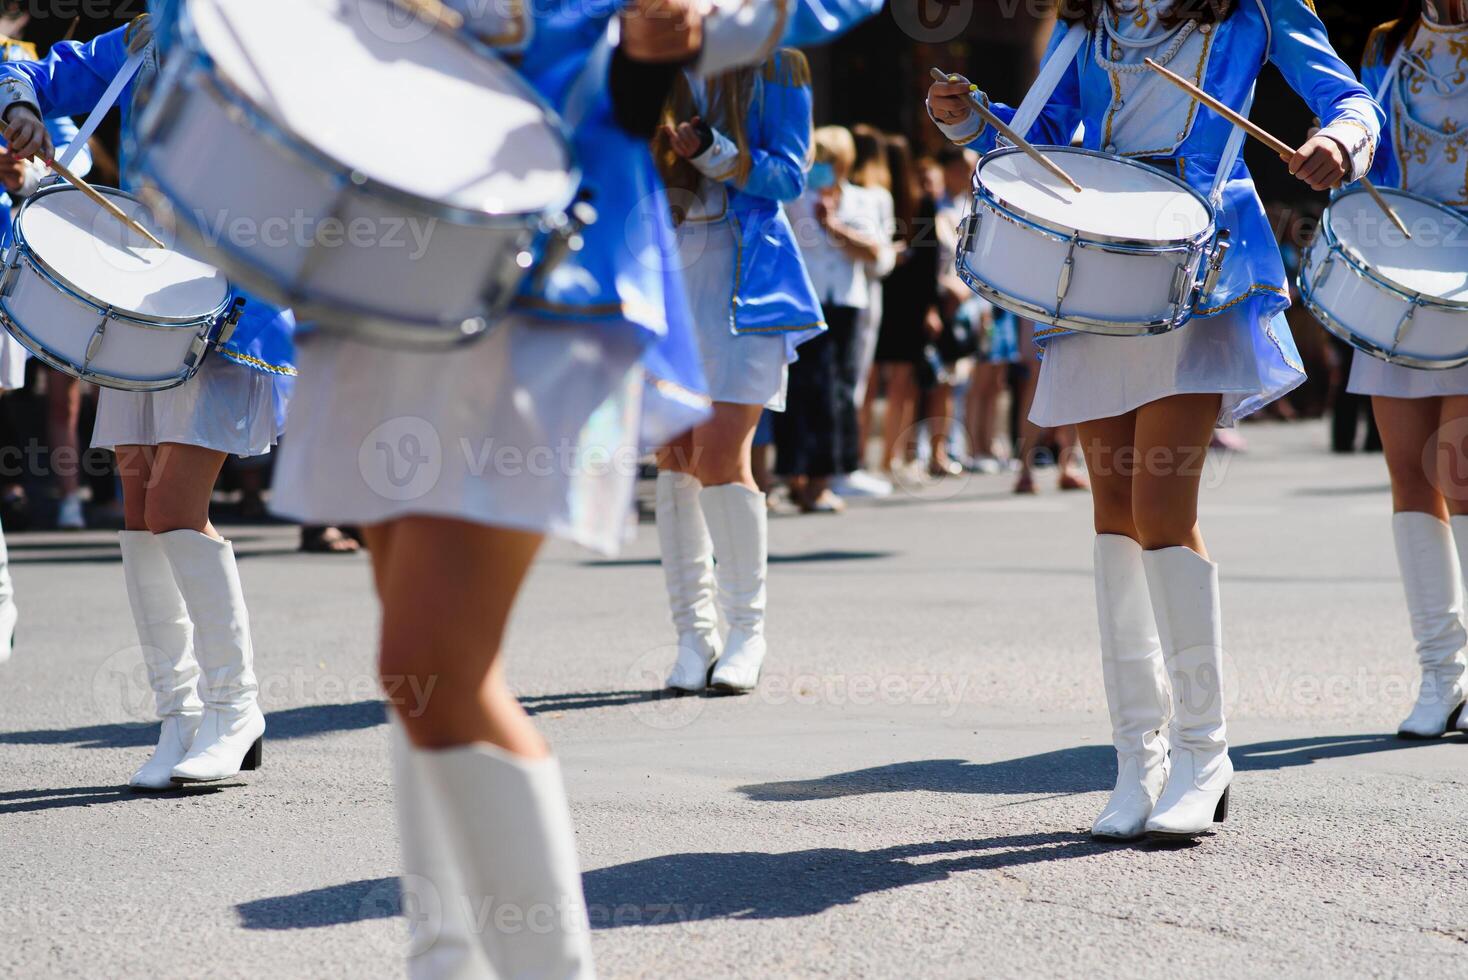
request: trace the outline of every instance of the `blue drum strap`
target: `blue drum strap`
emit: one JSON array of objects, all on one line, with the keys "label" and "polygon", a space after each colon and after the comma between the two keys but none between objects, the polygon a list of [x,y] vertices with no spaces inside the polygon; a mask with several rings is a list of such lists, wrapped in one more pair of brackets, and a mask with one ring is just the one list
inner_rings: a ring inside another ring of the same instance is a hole
[{"label": "blue drum strap", "polygon": [[1018,109],[1011,126],[1020,136],[1027,136],[1059,86],[1066,72],[1070,70],[1077,56],[1090,34],[1082,22],[1071,23],[1066,35],[1043,67],[1034,84]]},{"label": "blue drum strap", "polygon": [[76,157],[87,145],[108,113],[116,104],[127,85],[137,73],[148,53],[146,46],[141,50],[131,54],[107,88],[96,106],[92,111],[80,131],[60,159],[62,166],[69,168]]},{"label": "blue drum strap", "polygon": [[[1221,208],[1224,190],[1242,151],[1247,135],[1245,129],[1235,126],[1232,131],[1223,153],[1210,195],[1210,201],[1215,209]],[[1241,112],[1246,118],[1250,115],[1254,102],[1257,86],[1252,89]]]}]

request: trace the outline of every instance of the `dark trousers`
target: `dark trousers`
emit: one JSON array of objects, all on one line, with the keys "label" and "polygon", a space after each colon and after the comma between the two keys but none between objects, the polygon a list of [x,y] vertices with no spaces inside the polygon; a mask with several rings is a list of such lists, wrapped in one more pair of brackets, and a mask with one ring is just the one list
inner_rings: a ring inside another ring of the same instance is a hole
[{"label": "dark trousers", "polygon": [[790,368],[786,411],[775,416],[776,472],[782,476],[829,477],[858,470],[861,457],[855,396],[858,378],[857,309],[829,305],[822,310],[829,330],[799,347],[799,359]]}]

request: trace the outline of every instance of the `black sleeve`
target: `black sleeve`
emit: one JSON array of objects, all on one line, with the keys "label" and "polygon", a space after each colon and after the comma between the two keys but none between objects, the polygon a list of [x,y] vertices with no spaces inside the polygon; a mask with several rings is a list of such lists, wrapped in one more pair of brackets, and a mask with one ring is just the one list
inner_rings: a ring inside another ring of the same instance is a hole
[{"label": "black sleeve", "polygon": [[618,50],[614,53],[610,73],[610,92],[617,122],[629,134],[644,139],[651,139],[655,133],[664,107],[678,73],[684,66],[680,63],[647,63],[634,61]]}]

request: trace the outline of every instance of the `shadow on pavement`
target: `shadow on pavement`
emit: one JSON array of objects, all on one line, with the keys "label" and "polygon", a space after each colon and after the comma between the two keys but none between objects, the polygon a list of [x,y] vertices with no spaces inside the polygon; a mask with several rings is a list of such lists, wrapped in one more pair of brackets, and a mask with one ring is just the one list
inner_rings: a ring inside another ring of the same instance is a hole
[{"label": "shadow on pavement", "polygon": [[255,930],[291,930],[326,927],[364,921],[397,917],[401,911],[401,893],[398,877],[390,877],[339,884],[290,895],[260,899],[239,904],[236,908],[243,928]]},{"label": "shadow on pavement", "polygon": [[533,715],[564,711],[617,707],[648,703],[681,696],[662,689],[653,690],[598,692],[581,692],[517,697],[521,704],[529,714]]},{"label": "shadow on pavement", "polygon": [[673,854],[586,872],[584,882],[593,929],[682,924],[715,919],[779,919],[814,915],[880,891],[944,880],[957,873],[996,870],[1101,854],[1110,849],[1079,833],[1041,833],[973,840],[958,840],[904,845],[868,851],[823,847],[784,853],[741,852]]},{"label": "shadow on pavement", "polygon": [[[826,550],[791,554],[771,554],[768,560],[770,564],[791,564],[880,560],[895,557],[899,552],[889,551]],[[599,560],[592,560],[581,563],[588,566],[600,568],[639,567],[658,567],[661,562],[660,557],[650,558]]]},{"label": "shadow on pavement", "polygon": [[[879,793],[922,791],[949,793],[1001,794],[1065,794],[1110,790],[1116,775],[1114,750],[1108,745],[1086,745],[991,763],[979,763],[956,759],[914,761],[842,773],[812,779],[750,784],[736,789],[751,800],[766,802],[812,801]],[[1309,765],[1317,761],[1402,750],[1437,744],[1401,740],[1390,734],[1363,734],[1280,740],[1231,746],[1231,755],[1238,771],[1269,771]],[[1449,736],[1446,741],[1465,741]]]},{"label": "shadow on pavement", "polygon": [[225,782],[203,786],[193,786],[188,789],[158,792],[134,792],[127,785],[67,787],[13,791],[0,793],[0,816],[29,812],[92,806],[102,804],[146,801],[152,799],[164,799],[177,800],[195,796],[211,795],[242,784]]},{"label": "shadow on pavement", "polygon": [[[386,724],[386,706],[381,701],[362,701],[351,703],[306,706],[267,712],[267,740],[300,738],[329,733],[372,728]],[[0,733],[0,744],[35,745],[55,745],[72,744],[82,748],[121,748],[150,747],[157,741],[158,722],[139,722],[92,725],[65,729],[42,729]]]}]

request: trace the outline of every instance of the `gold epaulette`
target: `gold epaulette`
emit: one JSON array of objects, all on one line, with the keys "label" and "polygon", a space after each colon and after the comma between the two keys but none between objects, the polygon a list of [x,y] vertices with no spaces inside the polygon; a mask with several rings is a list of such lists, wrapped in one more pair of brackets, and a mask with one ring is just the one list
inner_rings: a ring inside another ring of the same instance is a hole
[{"label": "gold epaulette", "polygon": [[811,69],[807,58],[801,51],[791,48],[781,48],[765,62],[763,69],[763,77],[766,82],[791,87],[809,86],[812,81]]},{"label": "gold epaulette", "polygon": [[1387,59],[1385,49],[1387,41],[1390,35],[1399,25],[1399,20],[1394,20],[1376,27],[1369,36],[1366,47],[1364,59],[1364,65],[1372,67],[1384,65]]},{"label": "gold epaulette", "polygon": [[133,19],[127,26],[124,33],[125,46],[129,53],[135,53],[152,40],[152,28],[150,14],[144,13]]}]

